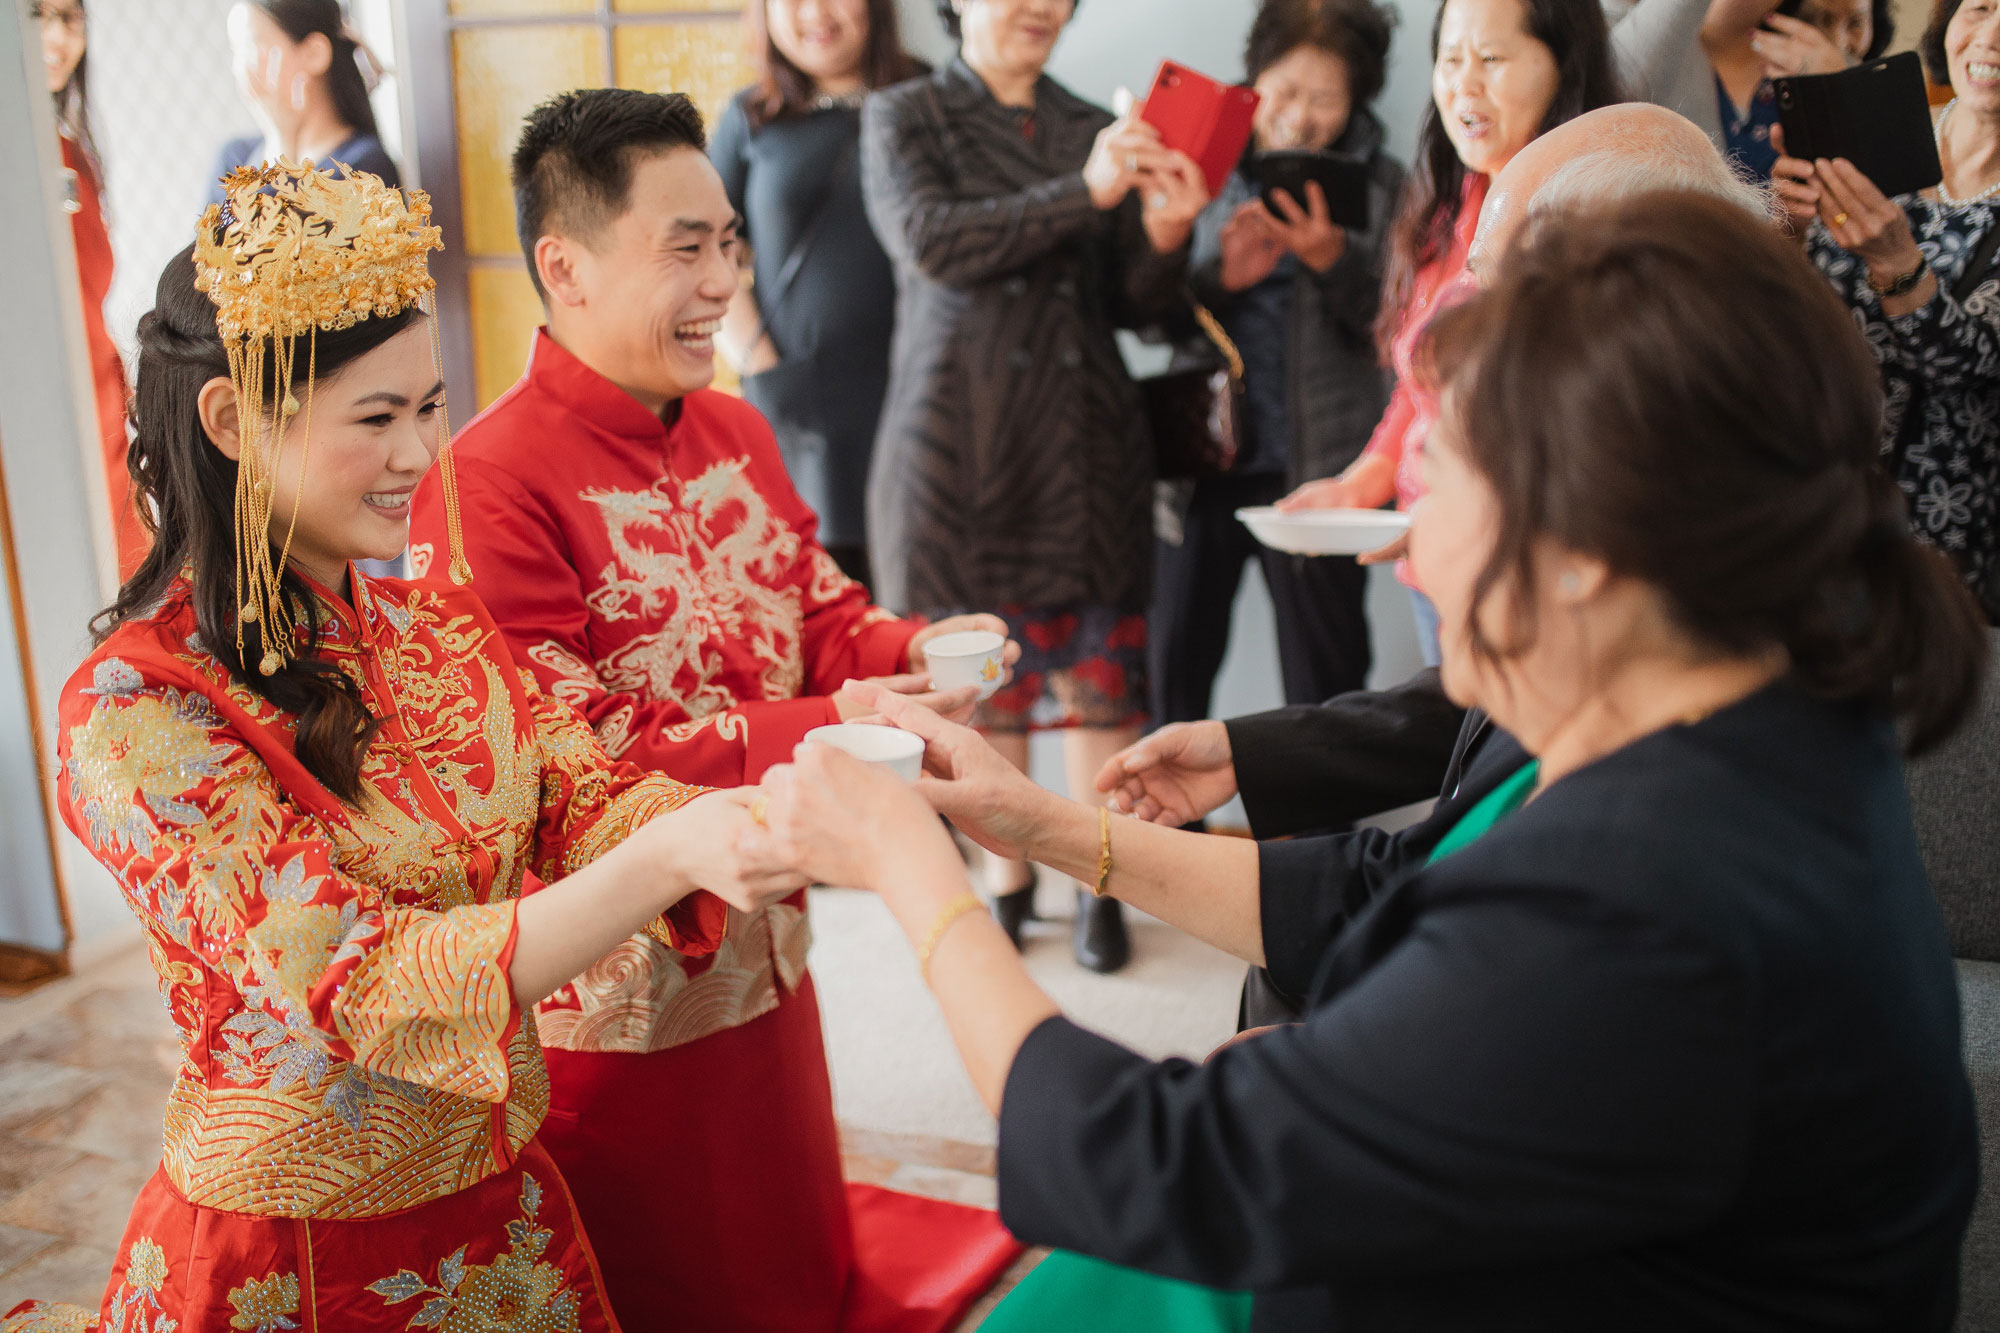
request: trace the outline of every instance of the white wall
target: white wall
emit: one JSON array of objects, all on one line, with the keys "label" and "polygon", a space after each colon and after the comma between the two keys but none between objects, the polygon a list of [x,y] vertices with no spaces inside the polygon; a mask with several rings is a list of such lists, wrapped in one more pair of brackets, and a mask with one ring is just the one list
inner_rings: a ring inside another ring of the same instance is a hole
[{"label": "white wall", "polygon": [[[63,947],[45,814],[52,809],[52,772],[37,770],[31,730],[40,737],[42,758],[54,760],[56,703],[62,685],[88,648],[87,619],[103,600],[99,572],[108,563],[111,539],[84,343],[82,315],[58,144],[36,37],[23,5],[0,19],[0,180],[0,239],[9,260],[0,273],[0,450],[7,481],[8,524],[20,570],[19,605],[9,606],[0,681],[0,791],[0,938],[49,950]],[[58,838],[70,878],[72,922],[80,939],[117,895],[65,831]],[[13,640],[15,625],[25,630],[26,643]]]},{"label": "white wall", "polygon": [[[151,308],[158,275],[169,259],[190,241],[223,143],[258,131],[256,121],[237,96],[225,21],[234,0],[89,0],[89,52],[94,129],[105,161],[108,214],[117,273],[106,306],[107,327],[129,359],[136,322]],[[349,0],[350,15],[372,49],[387,60],[393,49],[391,0]],[[391,79],[375,95],[376,110],[385,146],[397,157],[402,134]]]}]

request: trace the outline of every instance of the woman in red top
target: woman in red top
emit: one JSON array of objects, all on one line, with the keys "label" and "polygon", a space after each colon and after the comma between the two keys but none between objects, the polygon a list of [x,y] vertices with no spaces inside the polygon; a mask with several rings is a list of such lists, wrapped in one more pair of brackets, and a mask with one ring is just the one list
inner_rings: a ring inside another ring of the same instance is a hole
[{"label": "woman in red top", "polygon": [[41,24],[43,60],[62,136],[62,155],[69,182],[68,208],[72,222],[105,476],[114,519],[120,577],[130,576],[151,542],[132,503],[126,463],[126,382],[122,360],[106,329],[102,308],[113,278],[113,256],[102,210],[102,188],[98,157],[88,118],[86,17],[82,0],[36,0],[32,12]]},{"label": "woman in red top", "polygon": [[[1526,144],[1553,127],[1589,110],[1623,100],[1612,69],[1608,32],[1597,0],[1445,0],[1433,28],[1433,102],[1422,124],[1414,168],[1392,236],[1377,341],[1397,375],[1397,388],[1363,455],[1338,477],[1310,482],[1279,503],[1282,508],[1380,507],[1393,499],[1406,511],[1422,496],[1421,445],[1437,413],[1437,397],[1418,386],[1411,374],[1411,357],[1429,316],[1465,274],[1467,255],[1489,182]],[[1421,591],[1411,586],[1425,662],[1435,667],[1439,661],[1435,613]]]}]

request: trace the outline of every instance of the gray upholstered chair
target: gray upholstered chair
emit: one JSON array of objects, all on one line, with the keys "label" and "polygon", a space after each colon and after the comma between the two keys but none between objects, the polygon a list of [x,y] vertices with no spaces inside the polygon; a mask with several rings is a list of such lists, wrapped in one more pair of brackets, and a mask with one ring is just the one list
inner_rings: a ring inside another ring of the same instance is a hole
[{"label": "gray upholstered chair", "polygon": [[1919,842],[1934,891],[1945,916],[1958,965],[1962,1002],[1964,1051],[1979,1109],[1982,1178],[1980,1196],[1963,1248],[1959,1333],[2000,1333],[2000,632],[1995,632],[1994,657],[1984,695],[1971,721],[1948,744],[1910,765],[1908,779]]}]

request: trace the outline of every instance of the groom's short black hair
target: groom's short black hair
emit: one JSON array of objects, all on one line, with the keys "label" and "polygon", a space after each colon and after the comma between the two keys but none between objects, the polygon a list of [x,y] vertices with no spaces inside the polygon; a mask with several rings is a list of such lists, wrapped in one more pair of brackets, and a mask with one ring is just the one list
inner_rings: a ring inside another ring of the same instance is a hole
[{"label": "groom's short black hair", "polygon": [[529,114],[511,163],[518,237],[538,293],[545,297],[533,255],[539,238],[559,229],[578,238],[590,238],[615,221],[627,207],[634,164],[642,154],[687,149],[705,153],[706,135],[701,114],[687,95],[650,93],[628,89],[582,89],[554,96]]}]

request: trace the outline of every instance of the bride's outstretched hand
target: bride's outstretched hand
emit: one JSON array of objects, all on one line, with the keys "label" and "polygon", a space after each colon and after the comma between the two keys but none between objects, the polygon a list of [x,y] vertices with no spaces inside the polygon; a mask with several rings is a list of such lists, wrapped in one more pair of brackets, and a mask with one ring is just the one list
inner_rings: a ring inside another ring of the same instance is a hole
[{"label": "bride's outstretched hand", "polygon": [[988,850],[1013,860],[1027,857],[1052,803],[1059,803],[992,748],[976,730],[944,720],[912,699],[864,684],[850,684],[849,690],[876,692],[863,695],[878,711],[884,721],[920,736],[926,742],[925,775],[916,788],[961,831]]},{"label": "bride's outstretched hand", "polygon": [[751,825],[743,834],[738,847],[747,868],[766,874],[795,872],[823,884],[881,891],[885,857],[912,858],[940,848],[954,866],[958,855],[932,809],[911,785],[882,768],[827,745],[812,743],[799,746],[792,764],[771,767],[750,802]]}]

